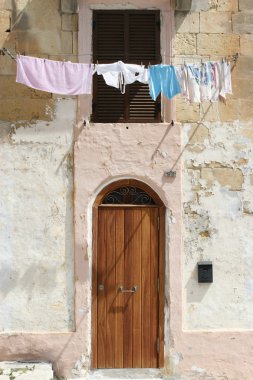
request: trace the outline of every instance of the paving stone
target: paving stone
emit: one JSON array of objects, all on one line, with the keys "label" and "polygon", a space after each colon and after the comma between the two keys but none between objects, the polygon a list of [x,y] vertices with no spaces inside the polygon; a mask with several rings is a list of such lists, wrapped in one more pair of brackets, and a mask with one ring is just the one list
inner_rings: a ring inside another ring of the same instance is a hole
[{"label": "paving stone", "polygon": [[0,380],[8,380],[12,379],[25,380],[53,380],[53,374],[52,365],[49,363],[44,363],[12,362],[0,362],[0,367],[2,374],[0,376]]}]

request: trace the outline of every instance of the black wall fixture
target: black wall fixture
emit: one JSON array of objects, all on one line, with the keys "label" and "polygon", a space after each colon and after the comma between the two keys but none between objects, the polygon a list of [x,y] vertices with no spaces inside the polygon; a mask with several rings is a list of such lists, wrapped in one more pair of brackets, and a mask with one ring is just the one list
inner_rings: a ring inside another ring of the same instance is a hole
[{"label": "black wall fixture", "polygon": [[212,283],[213,281],[213,266],[211,261],[205,261],[201,262],[198,262],[198,282],[201,283]]}]

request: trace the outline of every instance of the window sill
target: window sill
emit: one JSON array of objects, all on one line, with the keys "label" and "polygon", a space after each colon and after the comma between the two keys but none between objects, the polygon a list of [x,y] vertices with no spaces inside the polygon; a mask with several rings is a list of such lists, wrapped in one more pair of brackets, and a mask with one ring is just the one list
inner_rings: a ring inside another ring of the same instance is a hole
[{"label": "window sill", "polygon": [[[101,126],[105,127],[124,128],[131,129],[129,128],[134,127],[132,128],[142,126],[145,128],[147,126],[159,127],[160,126],[167,126],[172,125],[172,122],[151,122],[145,123],[147,122],[131,123],[114,123],[90,122],[89,126],[92,127],[101,127]],[[174,125],[180,124],[174,122]]]}]

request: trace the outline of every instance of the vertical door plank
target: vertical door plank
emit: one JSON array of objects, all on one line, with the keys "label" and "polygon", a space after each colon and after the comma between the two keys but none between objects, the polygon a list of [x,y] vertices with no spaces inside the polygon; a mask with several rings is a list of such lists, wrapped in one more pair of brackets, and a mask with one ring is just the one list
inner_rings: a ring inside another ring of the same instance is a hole
[{"label": "vertical door plank", "polygon": [[106,368],[114,368],[115,346],[115,313],[116,297],[115,274],[116,276],[115,267],[115,210],[109,209],[105,211],[107,216],[106,229],[106,234],[107,242],[106,240],[107,248],[107,286],[106,290],[107,316],[107,329],[106,336],[107,334],[106,349]]},{"label": "vertical door plank", "polygon": [[116,230],[115,249],[116,271],[116,299],[115,322],[115,368],[123,368],[123,335],[124,313],[124,298],[123,294],[118,291],[119,286],[124,285],[124,209],[117,209],[115,212],[115,224]]},{"label": "vertical door plank", "polygon": [[[133,254],[132,256],[133,246],[132,242],[133,236],[133,214],[131,209],[125,209],[125,247],[124,278],[124,288],[130,289],[133,283],[132,273],[133,271]],[[125,308],[124,315],[124,368],[132,368],[133,343],[132,318],[132,293],[125,293],[121,295],[124,297]]]},{"label": "vertical door plank", "polygon": [[97,368],[97,243],[98,235],[97,237],[98,227],[98,209],[94,207],[93,212],[93,246],[92,269],[92,336],[91,359],[91,367],[93,368]]},{"label": "vertical door plank", "polygon": [[156,368],[158,365],[157,340],[158,336],[158,285],[158,251],[158,209],[153,208],[150,212],[150,240],[151,244],[150,249],[150,268],[151,266],[150,292],[151,298],[150,296],[151,303],[150,307],[151,313],[150,328],[151,356],[151,368]]},{"label": "vertical door plank", "polygon": [[159,236],[159,272],[160,280],[159,303],[159,338],[160,342],[159,359],[158,367],[164,367],[164,311],[165,289],[165,208],[161,207],[159,210],[160,223]]},{"label": "vertical door plank", "polygon": [[141,239],[142,247],[142,367],[146,368],[150,368],[150,209],[142,209],[142,235]]},{"label": "vertical door plank", "polygon": [[98,316],[97,321],[98,325],[97,330],[97,345],[98,349],[97,350],[98,356],[97,360],[98,368],[106,368],[106,289],[107,285],[106,280],[106,243],[107,239],[106,234],[106,210],[100,209],[98,215],[98,252],[97,273],[97,277],[98,285],[104,285],[104,290],[101,291],[97,288],[97,300]]},{"label": "vertical door plank", "polygon": [[142,365],[141,360],[141,344],[142,340],[141,335],[141,299],[141,231],[142,217],[142,213],[141,209],[133,209],[133,242],[132,246],[133,264],[132,270],[133,272],[133,281],[132,285],[138,286],[137,292],[133,294],[132,298],[133,302],[133,368],[141,368]]}]

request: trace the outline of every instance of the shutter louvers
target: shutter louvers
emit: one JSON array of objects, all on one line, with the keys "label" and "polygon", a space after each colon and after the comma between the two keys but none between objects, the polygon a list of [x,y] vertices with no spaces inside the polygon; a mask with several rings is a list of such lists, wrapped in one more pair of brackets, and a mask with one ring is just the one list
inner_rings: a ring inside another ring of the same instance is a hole
[{"label": "shutter louvers", "polygon": [[[94,62],[105,63],[111,63],[120,60],[126,63],[146,64],[146,67],[149,63],[154,64],[160,62],[160,31],[158,25],[160,17],[159,11],[94,11],[93,18],[94,27],[93,34],[93,56]],[[156,103],[150,98],[148,86],[137,82],[126,86],[126,94],[121,94],[119,90],[106,85],[102,76],[95,75],[93,85],[93,111],[92,120],[95,122],[160,122],[160,107],[159,99]]]},{"label": "shutter louvers", "polygon": [[141,83],[136,82],[130,85],[128,89],[129,93],[129,121],[134,122],[153,122],[157,120],[156,109],[156,103],[151,98],[149,94],[149,86]]},{"label": "shutter louvers", "polygon": [[142,62],[147,65],[150,63],[157,63],[158,59],[159,51],[157,53],[157,32],[156,17],[156,13],[148,14],[136,13],[138,14],[130,14],[129,19],[129,54],[128,59],[132,62],[136,62],[140,64]]},{"label": "shutter louvers", "polygon": [[102,76],[97,76],[94,79],[94,85],[97,89],[96,101],[93,106],[93,110],[96,116],[95,122],[103,122],[107,123],[114,122],[114,123],[119,122],[124,122],[125,99],[123,94],[121,94],[119,90],[105,84],[104,80]]},{"label": "shutter louvers", "polygon": [[95,25],[93,33],[93,53],[95,61],[99,60],[99,63],[109,63],[120,60],[124,61],[125,45],[125,39],[124,14],[113,13],[103,12],[99,13],[95,12],[94,17]]}]

